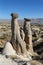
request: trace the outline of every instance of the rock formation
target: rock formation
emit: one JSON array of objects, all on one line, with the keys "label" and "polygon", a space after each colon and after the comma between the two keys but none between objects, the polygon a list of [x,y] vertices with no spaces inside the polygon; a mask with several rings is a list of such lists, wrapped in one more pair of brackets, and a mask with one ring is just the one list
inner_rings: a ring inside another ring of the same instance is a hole
[{"label": "rock formation", "polygon": [[[20,29],[17,18],[15,20],[14,16],[15,18],[15,14],[13,14],[14,18],[13,16],[14,25],[14,29],[16,33],[16,42],[18,46],[19,44],[18,50],[20,46],[21,52],[22,54],[28,56],[29,58],[29,53],[26,48],[26,44],[24,40],[21,38],[20,33]],[[15,30],[15,28],[16,28],[16,29]],[[26,55],[26,53],[27,53],[27,54]]]},{"label": "rock formation", "polygon": [[32,41],[32,34],[30,22],[30,19],[24,18],[25,22],[24,20],[24,27],[23,25],[24,29],[25,37],[26,46],[27,50],[33,52],[33,48]]},{"label": "rock formation", "polygon": [[[23,28],[22,27],[20,28],[19,24],[18,24],[18,19],[17,18],[18,18],[18,14],[13,14],[13,13],[11,15],[12,16],[12,20],[11,20],[11,32],[12,32],[11,40],[5,44],[4,49],[3,49],[2,54],[0,54],[0,60],[1,62],[0,62],[0,65],[38,65],[39,64],[39,65],[43,65],[41,63],[43,63],[42,61],[43,61],[42,59],[43,59],[42,55],[43,56],[43,54],[39,57],[40,56],[34,53],[34,51],[33,51],[33,45],[32,45],[32,31],[31,31],[30,19],[24,18],[25,21],[24,21],[24,25]],[[42,46],[43,46],[43,45],[40,46],[42,47],[42,51],[43,51],[43,47]],[[39,41],[40,39],[36,40]],[[37,55],[36,57],[35,55]],[[36,47],[34,48],[35,49]],[[40,62],[37,61],[40,61]],[[4,54],[2,55],[2,54]],[[32,60],[32,59],[34,59]],[[36,60],[38,60],[36,61]],[[33,55],[34,55],[34,56]],[[41,62],[41,63],[40,62]]]},{"label": "rock formation", "polygon": [[0,65],[43,65],[43,64],[40,63],[40,62],[32,60],[28,62],[19,60],[17,59],[18,60],[14,60],[10,58],[6,58],[6,56],[0,54]]},{"label": "rock formation", "polygon": [[17,53],[18,49],[18,44],[16,42],[16,35],[17,31],[16,30],[17,28],[15,22],[17,21],[18,15],[17,14],[13,14],[12,12],[11,16],[12,16],[11,24],[11,28],[12,36],[10,42],[15,50],[16,50]]},{"label": "rock formation", "polygon": [[[11,23],[12,21],[11,25],[12,33],[12,37],[11,42],[14,47],[16,44],[17,47],[16,48],[19,46],[17,45],[22,46],[20,48],[22,53],[26,53],[26,44],[25,43],[22,39],[20,35],[20,29],[17,18],[19,16],[16,14],[10,14],[12,15],[12,19]],[[18,51],[19,50],[17,50],[17,51]]]},{"label": "rock formation", "polygon": [[20,27],[20,35],[23,40],[24,40],[25,36],[23,29],[23,27]]},{"label": "rock formation", "polygon": [[[29,54],[32,54],[31,53],[27,51],[27,49],[26,49],[26,44],[25,41],[21,38],[21,36],[20,36],[20,27],[19,27],[18,20],[17,20],[18,15],[17,14],[11,14],[12,17],[12,21],[11,21],[11,30],[12,30],[12,36],[11,36],[11,39],[10,42],[8,42],[5,45],[4,49],[3,49],[3,53],[4,55],[8,55],[8,56],[20,57],[22,59],[25,58],[27,60],[28,59],[29,60],[29,59],[33,59],[31,57]],[[19,55],[21,55],[19,56]],[[28,58],[30,58],[28,59]],[[11,49],[10,48],[11,48]],[[16,52],[15,52],[16,51]],[[22,57],[22,58],[21,57]]]},{"label": "rock formation", "polygon": [[[21,55],[17,54],[15,48],[14,50],[10,42],[7,42],[4,47],[2,54],[3,54],[2,57],[4,55],[8,58],[15,59],[23,61],[28,61],[33,59],[30,58],[32,57],[28,55],[29,58],[28,59],[25,55]],[[25,58],[25,59],[24,60],[24,58]]]},{"label": "rock formation", "polygon": [[16,55],[16,52],[13,48],[10,42],[7,42],[5,45],[2,53],[5,55],[9,56]]}]

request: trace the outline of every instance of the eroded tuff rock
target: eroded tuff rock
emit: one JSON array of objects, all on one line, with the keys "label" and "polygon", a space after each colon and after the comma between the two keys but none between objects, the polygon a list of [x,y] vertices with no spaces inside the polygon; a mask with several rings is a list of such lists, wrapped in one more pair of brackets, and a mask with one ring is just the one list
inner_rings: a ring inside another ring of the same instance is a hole
[{"label": "eroded tuff rock", "polygon": [[[29,57],[28,59],[25,55],[18,55],[14,49],[13,48],[10,42],[7,42],[5,45],[4,49],[3,50],[2,54],[9,58],[12,58],[13,60],[13,58],[18,60],[22,60],[27,61],[32,60],[30,56]],[[24,60],[24,58],[25,58],[25,59]]]},{"label": "eroded tuff rock", "polygon": [[[2,64],[2,65],[38,65],[39,64],[39,65],[43,65],[40,62],[37,61],[33,61],[39,59],[40,57],[38,57],[38,55],[34,53],[34,51],[33,51],[33,45],[32,45],[32,31],[31,31],[31,26],[29,21],[31,20],[26,18],[24,20],[26,21],[24,21],[24,26],[23,26],[23,29],[20,28],[19,24],[18,24],[18,19],[17,19],[18,18],[18,15],[17,14],[13,14],[13,13],[11,15],[12,16],[12,20],[11,20],[11,32],[12,32],[12,36],[11,36],[11,39],[10,42],[8,42],[5,44],[2,54],[3,54],[2,56],[0,56],[0,57],[2,59],[0,64]],[[34,59],[32,60],[32,58],[31,59],[32,55],[37,55],[37,57],[36,56],[33,56]],[[3,60],[4,58],[6,61]],[[5,56],[3,56],[4,54]],[[3,57],[5,57],[3,58]],[[12,61],[10,62],[10,61]],[[3,63],[3,62],[5,62]],[[38,57],[38,58],[37,57]],[[6,64],[7,63],[7,64]]]},{"label": "eroded tuff rock", "polygon": [[30,22],[30,19],[24,18],[24,24],[23,29],[24,27],[25,39],[27,51],[28,50],[30,51],[33,52],[33,48],[32,41],[32,34]]},{"label": "eroded tuff rock", "polygon": [[6,58],[6,56],[5,55],[1,55],[0,53],[0,65],[43,65],[43,64],[42,64],[39,62],[35,60],[36,61],[32,60],[28,62],[27,61],[15,60],[10,58]]},{"label": "eroded tuff rock", "polygon": [[[11,37],[10,43],[12,45],[14,51],[15,50],[17,54],[19,54],[29,58],[30,56],[32,56],[33,53],[31,53],[33,51],[33,47],[32,47],[32,32],[31,33],[30,22],[29,22],[29,19],[27,19],[25,17],[24,28],[25,30],[24,31],[22,30],[22,33],[25,33],[25,40],[22,39],[20,35],[21,32],[20,32],[20,27],[18,23],[18,19],[17,18],[18,18],[18,14],[13,14],[13,13],[11,15],[12,16],[12,20],[11,20],[11,31],[12,31],[12,36]],[[4,51],[6,48],[9,49],[7,48],[7,45],[5,45],[5,47],[4,47]],[[27,50],[27,48],[26,48],[28,46],[28,50]],[[29,42],[27,43],[27,42]],[[29,50],[29,51],[28,51]],[[31,51],[31,52],[30,52]],[[7,53],[7,52],[6,53]]]},{"label": "eroded tuff rock", "polygon": [[23,30],[23,27],[20,27],[20,35],[23,40],[25,39],[25,34]]},{"label": "eroded tuff rock", "polygon": [[33,60],[27,63],[27,65],[29,65],[30,62],[30,65],[43,65],[43,64],[35,60]]},{"label": "eroded tuff rock", "polygon": [[[20,36],[20,28],[18,23],[17,17],[15,17],[15,14],[12,14],[11,29],[12,30],[12,38],[11,38],[11,43],[14,49],[16,48],[18,52],[19,51],[20,53],[23,53],[26,54],[28,56],[27,49],[26,49],[26,44],[25,41],[21,38],[21,36]],[[19,48],[20,48],[20,51],[19,51]],[[27,54],[26,53],[27,53]]]},{"label": "eroded tuff rock", "polygon": [[[19,58],[18,57],[22,59],[27,60],[31,60],[32,59],[30,55],[28,54],[32,54],[31,53],[27,51],[26,46],[26,45],[25,41],[21,38],[20,33],[20,28],[18,22],[17,17],[14,16],[17,14],[11,14],[12,16],[11,26],[12,34],[10,42],[7,42],[5,45],[3,52],[4,55],[11,56],[15,58],[15,57]],[[16,54],[15,52],[16,50]],[[10,50],[10,48],[11,48],[11,49]],[[18,55],[17,56],[17,54],[18,54]],[[20,56],[19,57],[19,55],[20,55]],[[24,59],[24,58],[25,58],[26,59]]]}]

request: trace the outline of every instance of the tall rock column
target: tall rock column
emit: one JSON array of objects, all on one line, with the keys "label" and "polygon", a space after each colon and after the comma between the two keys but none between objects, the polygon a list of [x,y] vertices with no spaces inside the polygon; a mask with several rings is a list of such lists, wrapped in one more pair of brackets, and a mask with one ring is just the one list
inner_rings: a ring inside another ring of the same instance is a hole
[{"label": "tall rock column", "polygon": [[27,50],[33,52],[33,48],[32,41],[32,33],[30,23],[30,19],[24,18],[25,22],[24,20],[24,26],[25,38],[26,46]]},{"label": "tall rock column", "polygon": [[12,34],[10,42],[15,50],[18,51],[18,44],[16,42],[16,32],[17,34],[16,29],[17,28],[15,22],[17,21],[18,15],[16,14],[11,13],[12,18],[11,23],[11,30]]},{"label": "tall rock column", "polygon": [[11,14],[12,18],[11,25],[12,35],[11,39],[11,43],[14,48],[16,48],[17,51],[18,49],[18,44],[20,48],[21,49],[21,53],[27,53],[26,46],[26,44],[22,39],[20,35],[20,29],[17,18],[18,18],[18,15],[16,14]]}]

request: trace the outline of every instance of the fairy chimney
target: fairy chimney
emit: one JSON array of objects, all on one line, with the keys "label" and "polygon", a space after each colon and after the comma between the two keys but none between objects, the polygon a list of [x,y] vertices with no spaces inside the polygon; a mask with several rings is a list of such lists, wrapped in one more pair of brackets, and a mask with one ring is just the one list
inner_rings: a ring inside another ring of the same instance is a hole
[{"label": "fairy chimney", "polygon": [[18,16],[19,15],[15,13],[11,13],[12,18],[11,23],[11,30],[12,34],[10,42],[15,50],[16,50],[17,52],[18,48],[16,41],[16,28],[15,23],[17,20]]},{"label": "fairy chimney", "polygon": [[17,20],[18,16],[17,14],[13,14],[12,12],[11,17],[12,15],[11,27],[12,34],[11,41],[10,41],[14,49],[17,51],[19,50],[20,53],[24,53],[25,52],[26,54],[26,45],[24,41],[22,39],[20,35],[20,27],[18,23],[18,18]]},{"label": "fairy chimney", "polygon": [[30,22],[32,20],[25,18],[24,19],[24,25],[23,29],[24,27],[25,38],[26,46],[27,50],[32,52],[33,50],[32,39],[32,34]]}]

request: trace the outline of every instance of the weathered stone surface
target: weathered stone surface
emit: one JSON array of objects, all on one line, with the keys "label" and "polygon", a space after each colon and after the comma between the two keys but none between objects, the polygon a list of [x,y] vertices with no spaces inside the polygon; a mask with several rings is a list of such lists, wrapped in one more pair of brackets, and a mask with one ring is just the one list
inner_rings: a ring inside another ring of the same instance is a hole
[{"label": "weathered stone surface", "polygon": [[16,13],[11,13],[12,18],[15,18],[13,19],[18,18],[18,14]]},{"label": "weathered stone surface", "polygon": [[[4,55],[11,56],[13,57],[14,56],[14,57],[18,57],[22,59],[24,59],[25,58],[25,60],[29,60],[32,59],[30,55],[28,55],[29,53],[27,52],[26,45],[25,41],[23,41],[23,39],[21,38],[21,36],[20,36],[20,29],[17,18],[13,18],[14,16],[12,17],[12,21],[11,21],[11,30],[12,30],[12,36],[11,36],[11,39],[10,42],[8,42],[5,45],[3,52]],[[18,56],[18,55],[21,55],[21,56]],[[11,51],[13,51],[11,52]],[[16,53],[18,53],[16,54]],[[17,54],[19,54],[17,55]],[[23,57],[23,56],[25,56]],[[29,57],[27,58],[27,57]],[[16,51],[16,52],[15,51]],[[27,54],[26,54],[27,53]],[[28,59],[29,58],[29,59]]]},{"label": "weathered stone surface", "polygon": [[2,54],[10,56],[11,55],[12,56],[16,54],[16,52],[13,48],[10,42],[7,42],[4,47]]},{"label": "weathered stone surface", "polygon": [[26,61],[16,60],[13,59],[13,60],[10,58],[6,58],[6,56],[0,54],[0,65],[43,65],[41,63],[35,60],[36,61],[32,60],[27,62]]},{"label": "weathered stone surface", "polygon": [[18,63],[14,62],[12,59],[8,58],[7,58],[3,55],[0,54],[0,65],[18,65]]},{"label": "weathered stone surface", "polygon": [[24,20],[29,22],[30,20],[31,22],[31,19],[25,18],[24,19]]},{"label": "weathered stone surface", "polygon": [[[11,17],[12,15],[11,26],[11,30],[12,34],[10,42],[15,50],[16,50],[17,53],[19,44],[17,43],[16,42],[16,32],[17,34],[16,27],[17,29],[15,22],[17,21],[18,15],[19,14],[13,14],[12,12]],[[20,48],[20,47],[19,46],[19,48]]]},{"label": "weathered stone surface", "polygon": [[[5,44],[5,47],[4,47],[2,54],[4,54],[6,56],[0,55],[0,65],[42,65],[41,63],[43,63],[43,54],[42,55],[40,55],[40,57],[37,54],[33,52],[33,46],[32,46],[32,31],[31,31],[30,19],[24,18],[25,21],[25,24],[24,24],[24,30],[22,29],[20,30],[20,27],[18,23],[18,19],[17,18],[18,18],[18,14],[13,14],[13,13],[11,15],[12,16],[12,21],[11,21],[11,30],[7,31],[8,27],[6,28],[6,26],[3,27],[3,28],[2,27],[0,29],[3,29],[3,31],[0,30],[2,33],[0,33],[0,40],[5,39],[8,35],[7,34],[10,34],[12,32],[11,41],[10,42],[8,42]],[[36,36],[38,40],[37,40],[38,43],[36,46],[39,45],[40,39],[41,38],[42,41],[42,37],[38,35],[38,33],[41,34],[39,33],[40,31],[38,31],[38,32],[36,31],[36,34],[37,36]],[[37,51],[43,51],[43,47],[42,47],[43,45],[40,46],[41,49],[39,49]],[[2,45],[2,42],[0,41],[0,45]],[[1,34],[4,34],[4,36],[2,37],[2,35]],[[33,57],[33,60],[32,60],[31,55]],[[7,36],[4,38],[5,35]],[[5,33],[5,31],[7,32]],[[41,42],[40,44],[42,44]],[[27,51],[27,49],[29,50]],[[15,59],[17,60],[15,61]],[[35,60],[37,60],[36,62]],[[25,37],[25,40],[24,40]],[[24,33],[26,33],[24,34]],[[28,48],[26,49],[26,48]],[[10,62],[10,61],[12,61]],[[38,61],[40,61],[38,62]],[[27,62],[29,62],[27,63]],[[40,62],[42,62],[40,63]],[[6,28],[6,29],[5,28]],[[3,32],[4,31],[4,32]],[[41,47],[42,47],[42,48]],[[30,60],[31,60],[31,61]],[[7,64],[6,64],[7,63]]]},{"label": "weathered stone surface", "polygon": [[[2,53],[4,55],[7,57],[11,58],[18,59],[26,61],[32,60],[30,56],[26,57],[26,55],[17,55],[15,50],[13,48],[10,42],[7,42],[5,45],[5,46]],[[28,59],[28,57],[29,57],[29,58]],[[25,59],[24,60],[24,58],[25,58]]]},{"label": "weathered stone surface", "polygon": [[[15,17],[15,14],[12,14],[12,16],[14,16],[12,17],[12,21],[11,21],[11,30],[12,30],[11,44],[12,44],[12,46],[15,46],[14,49],[15,49],[15,47],[16,47],[17,50],[17,52],[20,47],[21,51],[18,52],[25,53],[26,54],[27,53],[27,50],[26,50],[26,44],[25,41],[22,40],[21,36],[20,36],[20,29],[17,18],[13,18],[13,17]],[[18,47],[18,45],[20,46]],[[27,55],[29,55],[27,54]],[[16,46],[17,46],[17,47]]]},{"label": "weathered stone surface", "polygon": [[24,24],[24,28],[23,26],[25,35],[25,40],[27,47],[26,45],[27,50],[31,51],[32,52],[33,52],[33,48],[32,41],[32,34],[30,22],[30,19],[25,18],[24,21],[25,19]]},{"label": "weathered stone surface", "polygon": [[30,61],[26,64],[29,65],[30,62],[30,65],[43,65],[43,64],[35,60],[31,60],[33,61]]},{"label": "weathered stone surface", "polygon": [[23,29],[23,27],[20,27],[20,35],[23,40],[25,39],[25,35]]}]

